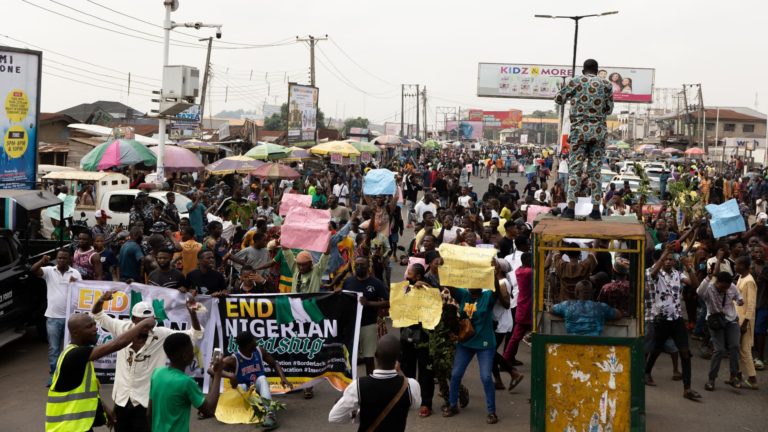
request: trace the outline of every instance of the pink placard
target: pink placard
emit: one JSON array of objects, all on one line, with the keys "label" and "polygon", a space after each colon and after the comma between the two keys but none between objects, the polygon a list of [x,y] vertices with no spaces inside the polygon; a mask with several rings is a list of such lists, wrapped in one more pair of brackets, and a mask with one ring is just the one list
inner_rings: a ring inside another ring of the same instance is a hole
[{"label": "pink placard", "polygon": [[317,252],[326,253],[331,235],[329,230],[330,214],[330,210],[325,210],[305,208],[294,208],[287,215],[281,229],[281,246],[289,248],[300,249]]},{"label": "pink placard", "polygon": [[411,256],[412,257],[408,257],[408,265],[406,270],[406,274],[414,264],[418,264],[422,265],[427,271],[427,266],[424,258],[415,257]]},{"label": "pink placard", "polygon": [[529,205],[527,208],[527,222],[532,225],[538,214],[550,212],[551,208],[550,207],[534,205]]},{"label": "pink placard", "polygon": [[312,198],[310,195],[294,194],[284,194],[280,200],[279,213],[280,216],[284,216],[288,214],[293,208],[307,208],[311,207]]}]

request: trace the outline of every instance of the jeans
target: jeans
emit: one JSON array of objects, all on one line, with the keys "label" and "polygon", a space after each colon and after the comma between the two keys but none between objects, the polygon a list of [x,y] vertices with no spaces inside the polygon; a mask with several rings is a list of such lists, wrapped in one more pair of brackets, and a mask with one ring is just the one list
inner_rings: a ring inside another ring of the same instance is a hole
[{"label": "jeans", "polygon": [[737,321],[732,321],[727,323],[725,328],[717,330],[710,329],[711,339],[714,347],[714,351],[711,360],[709,374],[709,380],[714,381],[717,377],[719,372],[721,361],[725,354],[726,349],[728,350],[730,375],[735,377],[739,370],[739,341],[741,337],[740,328]]},{"label": "jeans", "polygon": [[700,296],[698,299],[698,305],[695,326],[692,334],[699,336],[703,336],[705,331],[707,307],[704,301]]},{"label": "jeans", "polygon": [[654,321],[655,341],[654,348],[648,358],[645,369],[645,374],[650,375],[656,360],[663,350],[667,339],[671,337],[680,352],[684,388],[689,389],[691,385],[691,356],[689,348],[687,331],[684,320],[681,318],[674,320],[662,320]]},{"label": "jeans", "polygon": [[496,353],[495,348],[491,347],[486,349],[475,349],[466,347],[459,343],[457,343],[456,348],[449,390],[449,402],[451,407],[456,407],[458,403],[458,395],[461,382],[467,367],[474,356],[477,355],[479,366],[480,376],[485,394],[487,410],[488,413],[495,413],[495,386],[492,377],[492,369],[494,357]]},{"label": "jeans", "polygon": [[46,318],[46,328],[49,347],[48,348],[48,358],[51,376],[55,371],[58,358],[61,353],[63,348],[63,344],[65,324],[65,318]]},{"label": "jeans", "polygon": [[415,206],[415,202],[410,200],[406,200],[407,216],[407,224],[410,225],[416,220],[416,216],[414,210]]}]

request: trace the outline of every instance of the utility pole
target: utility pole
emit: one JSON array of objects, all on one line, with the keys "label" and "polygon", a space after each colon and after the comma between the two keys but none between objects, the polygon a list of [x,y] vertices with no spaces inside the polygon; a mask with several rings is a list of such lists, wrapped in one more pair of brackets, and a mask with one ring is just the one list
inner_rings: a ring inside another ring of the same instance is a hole
[{"label": "utility pole", "polygon": [[425,134],[424,137],[425,142],[428,137],[427,120],[427,93],[426,86],[425,86],[422,92],[423,114],[423,119],[424,125],[423,129]]},{"label": "utility pole", "polygon": [[202,129],[204,126],[204,111],[206,99],[206,92],[207,90],[210,71],[210,61],[212,45],[212,37],[208,37],[208,45],[205,66],[204,76],[203,80],[201,98],[200,107],[199,111],[200,111],[201,120],[200,124]]},{"label": "utility pole", "polygon": [[401,119],[400,136],[403,137],[404,135],[404,91],[405,85],[401,83]]},{"label": "utility pole", "polygon": [[307,38],[302,38],[296,37],[296,40],[300,42],[307,42],[310,48],[310,85],[314,87],[316,84],[315,75],[315,46],[317,42],[326,40],[328,39],[327,34],[323,37],[315,37],[311,35],[308,35]]},{"label": "utility pole", "polygon": [[416,101],[415,109],[416,113],[416,135],[415,137],[418,141],[420,138],[420,114],[419,116],[420,110],[420,105],[419,101],[420,93],[419,85],[417,83],[416,87],[416,91],[415,95]]}]

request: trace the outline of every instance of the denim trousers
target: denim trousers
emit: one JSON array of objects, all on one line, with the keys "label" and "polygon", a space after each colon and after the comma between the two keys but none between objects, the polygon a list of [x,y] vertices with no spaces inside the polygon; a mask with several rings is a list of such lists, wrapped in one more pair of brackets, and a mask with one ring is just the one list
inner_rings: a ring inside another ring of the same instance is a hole
[{"label": "denim trousers", "polygon": [[739,373],[739,356],[740,340],[741,336],[740,327],[737,321],[731,321],[727,323],[725,328],[716,330],[710,329],[710,334],[714,349],[710,365],[708,380],[714,381],[718,375],[722,359],[725,355],[726,349],[729,356],[729,368],[731,377]]},{"label": "denim trousers", "polygon": [[496,352],[495,347],[490,347],[486,349],[475,349],[466,347],[459,343],[456,346],[449,390],[449,402],[451,407],[456,407],[458,404],[458,398],[459,388],[466,369],[474,356],[477,355],[481,380],[485,394],[487,410],[488,413],[495,413],[495,387],[492,375],[493,362]]},{"label": "denim trousers", "polygon": [[49,347],[48,348],[48,359],[51,373],[52,375],[55,371],[58,358],[61,353],[63,348],[63,344],[65,324],[65,318],[46,318],[46,328]]}]

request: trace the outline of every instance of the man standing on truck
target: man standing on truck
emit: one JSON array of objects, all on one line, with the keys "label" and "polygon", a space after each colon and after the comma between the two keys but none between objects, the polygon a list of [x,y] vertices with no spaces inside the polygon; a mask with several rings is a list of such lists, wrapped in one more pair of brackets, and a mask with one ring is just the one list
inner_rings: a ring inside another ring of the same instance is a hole
[{"label": "man standing on truck", "polygon": [[69,250],[62,249],[57,252],[56,261],[56,266],[45,266],[51,261],[50,256],[45,255],[31,267],[30,271],[37,277],[45,280],[47,292],[47,307],[45,311],[47,336],[49,345],[48,352],[48,358],[50,370],[50,375],[47,386],[50,387],[56,367],[57,361],[62,349],[66,316],[67,289],[69,283],[78,280],[82,280],[80,273],[69,265],[71,258]]},{"label": "man standing on truck", "polygon": [[571,219],[575,218],[576,193],[581,183],[585,163],[587,164],[588,184],[590,190],[593,209],[588,218],[592,220],[601,220],[599,207],[602,196],[601,171],[602,159],[605,152],[605,139],[607,132],[606,118],[613,110],[612,86],[608,81],[597,76],[598,64],[595,59],[589,59],[584,62],[582,75],[573,77],[556,95],[555,102],[562,105],[571,100],[570,117],[570,130],[568,140],[570,147],[568,162],[567,206],[561,214],[562,218]]}]

